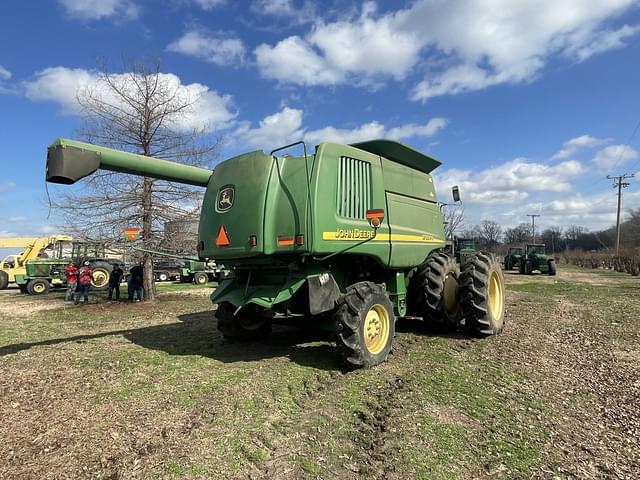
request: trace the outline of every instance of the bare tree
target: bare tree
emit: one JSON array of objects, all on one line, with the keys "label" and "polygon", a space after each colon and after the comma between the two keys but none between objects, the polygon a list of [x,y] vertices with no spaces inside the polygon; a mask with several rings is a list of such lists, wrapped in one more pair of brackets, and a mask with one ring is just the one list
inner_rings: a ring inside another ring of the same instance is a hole
[{"label": "bare tree", "polygon": [[522,223],[515,227],[506,229],[504,233],[504,240],[505,244],[510,245],[514,245],[526,243],[530,241],[531,235],[531,225],[526,223]]},{"label": "bare tree", "polygon": [[453,239],[454,233],[462,224],[464,220],[464,208],[460,206],[449,205],[445,205],[443,212],[445,227],[445,234],[446,238]]},{"label": "bare tree", "polygon": [[[97,81],[78,92],[77,97],[84,120],[78,134],[89,142],[134,153],[196,165],[210,165],[215,158],[219,141],[208,132],[206,126],[188,128],[198,97],[180,85],[174,76],[162,74],[158,60],[152,64],[142,61],[126,65],[122,73],[111,73],[102,67]],[[115,239],[120,238],[124,227],[140,227],[142,231],[142,244],[144,248],[154,248],[161,242],[164,223],[198,211],[202,198],[202,192],[195,188],[150,178],[100,171],[83,181],[79,190],[61,194],[55,206],[61,210],[69,226],[84,233],[88,238]],[[154,299],[152,254],[144,253],[143,258],[145,299]]]},{"label": "bare tree", "polygon": [[479,235],[479,238],[484,248],[491,249],[498,245],[500,241],[502,234],[502,229],[498,223],[494,221],[490,220],[483,220],[476,228]]}]

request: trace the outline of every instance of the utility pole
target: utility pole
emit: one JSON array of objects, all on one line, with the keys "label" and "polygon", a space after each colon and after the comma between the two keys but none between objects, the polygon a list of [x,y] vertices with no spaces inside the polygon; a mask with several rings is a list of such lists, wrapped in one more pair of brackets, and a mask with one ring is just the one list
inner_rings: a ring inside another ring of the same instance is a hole
[{"label": "utility pole", "polygon": [[620,231],[620,216],[621,208],[622,188],[627,188],[630,184],[623,180],[634,177],[634,174],[622,174],[624,175],[615,176],[607,175],[607,179],[614,180],[613,187],[618,189],[617,196],[618,196],[617,209],[616,234],[616,257],[620,256],[619,255]]},{"label": "utility pole", "polygon": [[535,217],[539,217],[541,215],[537,214],[527,214],[527,216],[530,216],[532,220],[532,239],[533,237],[532,243],[534,244],[536,243],[535,232]]}]

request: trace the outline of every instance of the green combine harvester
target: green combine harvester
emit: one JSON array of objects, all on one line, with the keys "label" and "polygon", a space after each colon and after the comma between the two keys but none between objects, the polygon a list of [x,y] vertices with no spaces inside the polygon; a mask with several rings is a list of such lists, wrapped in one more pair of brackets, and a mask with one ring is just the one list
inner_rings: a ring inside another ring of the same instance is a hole
[{"label": "green combine harvester", "polygon": [[[200,260],[213,259],[224,264],[231,274],[212,293],[219,329],[226,338],[244,340],[262,338],[270,332],[272,323],[285,316],[335,329],[338,354],[351,367],[369,367],[384,361],[391,350],[397,316],[419,316],[432,325],[454,329],[464,319],[465,327],[483,337],[501,332],[504,320],[504,286],[500,262],[490,254],[476,253],[461,266],[445,252],[449,247],[431,173],[441,162],[392,140],[376,140],[349,145],[321,142],[311,155],[302,141],[265,153],[259,149],[221,162],[213,171],[59,138],[48,149],[46,179],[50,182],[70,185],[100,169],[146,176],[207,188],[200,218],[198,252]],[[302,156],[275,155],[295,147],[305,152]]]}]

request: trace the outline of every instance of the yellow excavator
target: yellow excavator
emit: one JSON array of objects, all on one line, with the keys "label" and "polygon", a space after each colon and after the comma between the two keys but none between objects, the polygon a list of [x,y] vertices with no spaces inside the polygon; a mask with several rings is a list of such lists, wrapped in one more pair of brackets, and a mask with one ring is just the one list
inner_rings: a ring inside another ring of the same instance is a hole
[{"label": "yellow excavator", "polygon": [[14,237],[0,238],[0,248],[18,248],[22,249],[22,253],[9,255],[0,262],[0,289],[6,289],[10,283],[14,283],[16,274],[26,274],[26,269],[25,265],[28,260],[45,257],[45,250],[58,241],[71,241],[73,237],[65,235],[54,235],[46,237]]}]

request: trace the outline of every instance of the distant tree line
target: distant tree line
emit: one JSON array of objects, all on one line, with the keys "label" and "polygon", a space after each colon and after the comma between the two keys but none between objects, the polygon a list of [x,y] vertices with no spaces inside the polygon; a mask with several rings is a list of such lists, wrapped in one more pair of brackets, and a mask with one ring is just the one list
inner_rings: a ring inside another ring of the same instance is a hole
[{"label": "distant tree line", "polygon": [[[590,231],[585,227],[577,225],[570,225],[565,227],[557,226],[546,227],[540,231],[536,228],[535,243],[545,243],[548,253],[557,253],[569,250],[584,250],[588,251],[615,248],[616,232],[615,226],[606,229],[595,231]],[[471,238],[475,240],[477,248],[492,251],[501,251],[508,246],[519,246],[533,241],[531,224],[523,223],[511,228],[503,228],[498,222],[491,220],[483,220],[475,225],[460,229],[455,229],[454,235],[459,238]],[[640,208],[631,210],[629,218],[621,224],[621,231],[620,244],[621,248],[636,248],[640,246]],[[461,220],[456,218],[457,222],[456,227],[460,226]],[[452,229],[447,229],[450,235]]]}]

